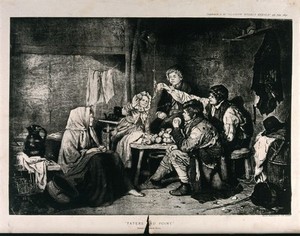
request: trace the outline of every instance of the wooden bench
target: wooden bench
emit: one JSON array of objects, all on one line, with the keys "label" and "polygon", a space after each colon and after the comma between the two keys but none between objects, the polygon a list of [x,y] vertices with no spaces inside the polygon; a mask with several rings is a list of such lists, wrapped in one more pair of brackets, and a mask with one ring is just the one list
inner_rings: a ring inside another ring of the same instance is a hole
[{"label": "wooden bench", "polygon": [[232,166],[231,167],[234,174],[236,170],[236,168],[235,161],[239,159],[244,159],[245,171],[245,176],[247,180],[250,179],[251,171],[252,170],[251,166],[250,157],[251,153],[250,149],[246,148],[243,148],[235,150],[231,153]]}]

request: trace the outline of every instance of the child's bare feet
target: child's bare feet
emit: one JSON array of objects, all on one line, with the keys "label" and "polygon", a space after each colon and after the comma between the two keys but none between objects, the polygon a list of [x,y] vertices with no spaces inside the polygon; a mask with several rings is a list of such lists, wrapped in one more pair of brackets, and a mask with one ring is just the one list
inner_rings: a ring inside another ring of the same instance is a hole
[{"label": "child's bare feet", "polygon": [[143,197],[146,195],[143,193],[139,192],[134,189],[132,189],[127,192],[129,193],[127,194],[132,195],[136,197]]}]

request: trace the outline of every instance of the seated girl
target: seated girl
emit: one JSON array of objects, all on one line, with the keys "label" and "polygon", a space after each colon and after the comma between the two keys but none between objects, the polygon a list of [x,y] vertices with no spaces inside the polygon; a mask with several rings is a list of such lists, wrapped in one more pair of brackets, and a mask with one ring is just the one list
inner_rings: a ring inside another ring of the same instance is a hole
[{"label": "seated girl", "polygon": [[58,161],[64,174],[62,177],[66,179],[78,192],[78,195],[74,201],[91,206],[99,206],[105,203],[111,203],[116,199],[127,193],[136,196],[144,196],[143,194],[136,191],[125,174],[123,164],[118,155],[113,152],[106,151],[104,147],[100,145],[93,126],[94,115],[92,109],[89,107],[78,107],[78,108],[71,110],[67,123],[66,129],[63,136]]},{"label": "seated girl", "polygon": [[141,142],[141,139],[148,130],[148,112],[150,108],[151,101],[151,97],[148,92],[143,91],[133,97],[132,103],[131,103],[124,107],[126,117],[121,120],[116,128],[112,134],[112,145],[113,149],[119,154],[126,168],[131,168],[132,165],[131,158],[132,160],[130,144],[133,142]]}]

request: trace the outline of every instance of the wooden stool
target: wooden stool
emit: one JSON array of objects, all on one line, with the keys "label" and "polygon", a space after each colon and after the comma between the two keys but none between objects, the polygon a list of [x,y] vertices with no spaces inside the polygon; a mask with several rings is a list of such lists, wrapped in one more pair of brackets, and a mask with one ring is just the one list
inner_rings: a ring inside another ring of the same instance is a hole
[{"label": "wooden stool", "polygon": [[235,150],[231,153],[232,167],[233,173],[235,173],[235,160],[242,159],[244,159],[245,171],[245,175],[246,179],[250,179],[251,170],[250,155],[251,153],[249,149],[247,148],[243,148]]}]

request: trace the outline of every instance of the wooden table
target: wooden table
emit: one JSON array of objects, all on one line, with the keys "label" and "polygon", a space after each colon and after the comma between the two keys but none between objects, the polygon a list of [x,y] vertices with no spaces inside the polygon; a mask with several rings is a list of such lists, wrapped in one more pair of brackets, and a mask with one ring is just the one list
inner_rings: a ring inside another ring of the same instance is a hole
[{"label": "wooden table", "polygon": [[146,150],[166,150],[171,146],[175,144],[153,144],[149,145],[145,144],[133,143],[130,145],[132,149],[136,149],[139,150],[139,154],[137,168],[134,181],[135,187],[136,185],[137,187],[140,174],[142,162],[143,157],[145,149]]},{"label": "wooden table", "polygon": [[119,122],[120,121],[103,120],[101,119],[97,120],[101,123],[107,124],[106,125],[107,133],[106,142],[107,140],[106,145],[107,150],[110,150],[110,126],[112,125],[116,126]]}]

